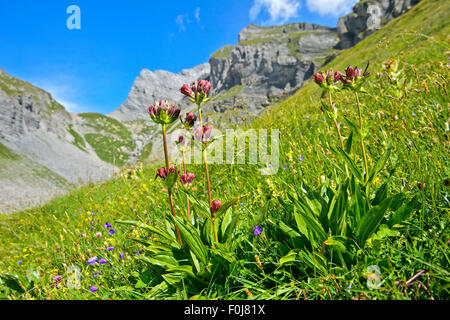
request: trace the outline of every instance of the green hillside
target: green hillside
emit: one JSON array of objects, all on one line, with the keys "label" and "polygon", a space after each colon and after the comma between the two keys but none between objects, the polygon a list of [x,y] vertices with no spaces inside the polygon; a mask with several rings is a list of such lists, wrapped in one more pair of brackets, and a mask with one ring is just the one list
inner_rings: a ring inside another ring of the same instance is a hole
[{"label": "green hillside", "polygon": [[[0,218],[0,299],[315,299],[450,299],[450,273],[448,252],[449,228],[450,144],[448,88],[450,77],[446,52],[450,50],[449,1],[424,0],[415,7],[354,47],[344,51],[322,70],[344,70],[349,65],[365,68],[368,62],[371,74],[364,83],[365,93],[359,93],[361,118],[353,91],[333,92],[332,97],[337,113],[324,113],[330,100],[312,80],[286,101],[273,106],[251,124],[250,128],[280,129],[280,171],[274,176],[260,176],[258,166],[236,165],[210,166],[211,188],[214,199],[219,199],[228,210],[218,211],[216,220],[208,219],[207,186],[203,166],[187,166],[196,176],[192,190],[184,192],[180,185],[172,193],[178,219],[172,219],[165,184],[155,177],[155,169],[163,166],[130,168],[105,184],[86,186],[43,207]],[[71,266],[79,269],[79,288],[71,286]],[[187,193],[190,199],[192,220],[185,218]],[[87,262],[93,256],[108,260],[105,264]],[[181,233],[182,245],[177,241],[174,223]],[[340,125],[341,145],[333,118]],[[365,161],[370,170],[364,174]],[[122,141],[128,140],[117,131]]]}]

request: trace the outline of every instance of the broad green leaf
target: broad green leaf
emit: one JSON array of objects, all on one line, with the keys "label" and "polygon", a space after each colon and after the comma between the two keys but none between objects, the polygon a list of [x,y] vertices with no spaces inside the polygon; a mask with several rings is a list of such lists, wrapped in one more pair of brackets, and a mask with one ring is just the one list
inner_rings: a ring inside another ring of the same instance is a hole
[{"label": "broad green leaf", "polygon": [[168,273],[183,274],[187,274],[185,275],[189,276],[193,278],[197,278],[196,277],[193,271],[192,266],[186,265],[182,265],[180,266],[172,267],[168,269],[167,270]]},{"label": "broad green leaf", "polygon": [[353,134],[353,130],[350,134],[349,138],[347,139],[345,151],[346,151],[346,153],[350,154],[352,149],[353,138],[354,132]]},{"label": "broad green leaf", "polygon": [[7,287],[21,294],[24,293],[25,293],[25,291],[21,284],[20,285],[19,279],[16,275],[4,274],[5,275],[0,275],[0,277],[5,285]]},{"label": "broad green leaf", "polygon": [[154,265],[162,267],[165,269],[178,266],[179,264],[177,260],[172,256],[164,255],[158,255],[151,257],[149,257],[142,255],[138,257],[138,259]]},{"label": "broad green leaf", "polygon": [[349,120],[348,118],[344,116],[344,119],[346,123],[349,127],[351,129],[352,133],[356,134],[357,137],[361,136],[361,132],[359,127]]},{"label": "broad green leaf", "polygon": [[369,237],[376,231],[392,201],[392,198],[384,200],[380,205],[374,207],[368,211],[366,215],[362,218],[359,229],[358,239],[358,243],[363,246]]},{"label": "broad green leaf", "polygon": [[409,202],[396,210],[392,217],[389,221],[389,224],[391,227],[396,224],[400,224],[406,220],[408,216],[412,213],[413,210],[417,208],[418,201],[418,197],[416,196]]},{"label": "broad green leaf", "polygon": [[117,220],[114,222],[125,225],[129,225],[146,230],[147,231],[158,235],[168,240],[173,240],[173,236],[172,238],[168,233],[163,231],[156,227],[137,221],[131,221]]},{"label": "broad green leaf", "polygon": [[389,145],[388,149],[386,151],[383,155],[378,161],[375,166],[371,171],[370,169],[369,182],[372,182],[376,177],[384,168],[386,164],[389,159],[391,152],[393,148],[392,145]]},{"label": "broad green leaf", "polygon": [[338,146],[337,148],[339,152],[340,153],[347,164],[350,170],[355,177],[356,178],[360,181],[363,182],[363,177],[354,161],[350,157],[342,148]]},{"label": "broad green leaf", "polygon": [[202,263],[207,264],[208,251],[201,240],[200,236],[195,228],[191,224],[187,223],[187,224],[178,217],[172,217],[172,219],[180,231],[181,237],[183,241]]},{"label": "broad green leaf", "polygon": [[282,231],[291,238],[301,238],[301,234],[299,233],[295,230],[287,225],[282,221],[278,221],[278,226],[280,229]]},{"label": "broad green leaf", "polygon": [[375,198],[373,199],[371,203],[373,206],[377,206],[378,205],[384,200],[387,198],[388,188],[388,182],[386,182],[377,190]]},{"label": "broad green leaf", "polygon": [[280,266],[282,266],[288,263],[293,262],[298,260],[297,258],[298,254],[298,250],[291,250],[289,253],[281,258],[280,259],[279,264],[280,262]]}]

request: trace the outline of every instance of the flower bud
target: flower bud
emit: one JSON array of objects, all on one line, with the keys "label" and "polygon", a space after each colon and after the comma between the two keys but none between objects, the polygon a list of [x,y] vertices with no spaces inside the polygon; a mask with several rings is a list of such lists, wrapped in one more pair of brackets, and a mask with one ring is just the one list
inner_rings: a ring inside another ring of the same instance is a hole
[{"label": "flower bud", "polygon": [[181,93],[189,97],[193,97],[194,95],[192,88],[187,84],[184,84],[182,88],[180,90]]},{"label": "flower bud", "polygon": [[317,84],[321,84],[325,82],[324,77],[321,75],[323,74],[317,73],[314,76],[314,80]]},{"label": "flower bud", "polygon": [[329,69],[331,70],[327,71],[326,76],[326,81],[328,85],[329,85],[333,84],[334,80],[334,73],[333,69]]},{"label": "flower bud", "polygon": [[214,200],[211,205],[211,210],[213,213],[217,213],[220,209],[222,205],[222,203],[220,201],[216,200]]},{"label": "flower bud", "polygon": [[195,141],[199,141],[205,144],[211,140],[212,127],[210,126],[202,126],[204,127],[200,127],[194,130],[194,135],[193,137]]},{"label": "flower bud", "polygon": [[155,103],[155,105],[149,107],[148,112],[150,116],[155,123],[164,124],[170,124],[174,122],[179,116],[181,112],[181,109],[176,107],[175,103],[169,108],[169,102],[164,100],[160,101]]},{"label": "flower bud", "polygon": [[195,113],[189,112],[191,113],[187,113],[184,119],[181,116],[180,119],[181,123],[183,124],[186,129],[189,129],[193,127],[194,126],[197,119],[197,117],[193,114]]},{"label": "flower bud", "polygon": [[180,181],[184,186],[188,188],[189,187],[192,185],[194,178],[195,180],[195,175],[190,173],[185,173],[187,174],[182,174],[179,176],[180,180]]},{"label": "flower bud", "polygon": [[348,66],[347,70],[346,68],[346,75],[348,80],[353,80],[355,77],[355,71],[351,66]]},{"label": "flower bud", "polygon": [[211,83],[209,81],[205,80],[201,80],[198,82],[198,86],[200,90],[201,88],[206,96],[209,92],[211,88]]},{"label": "flower bud", "polygon": [[361,69],[357,67],[354,69],[354,71],[355,77],[354,75],[355,80],[359,80],[357,79],[360,78],[362,73]]},{"label": "flower bud", "polygon": [[342,73],[338,71],[336,71],[334,75],[334,81],[336,82],[340,81],[342,77]]},{"label": "flower bud", "polygon": [[165,180],[167,177],[167,173],[168,175],[167,169],[163,167],[163,168],[158,169],[156,175],[157,173],[157,176],[161,178],[163,180]]}]

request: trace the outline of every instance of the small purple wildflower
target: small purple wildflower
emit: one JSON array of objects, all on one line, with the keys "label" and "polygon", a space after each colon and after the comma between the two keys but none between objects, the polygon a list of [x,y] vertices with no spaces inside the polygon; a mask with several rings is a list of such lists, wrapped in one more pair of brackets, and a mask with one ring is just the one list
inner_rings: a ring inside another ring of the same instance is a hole
[{"label": "small purple wildflower", "polygon": [[109,247],[105,250],[108,251],[112,251],[116,248],[114,247]]},{"label": "small purple wildflower", "polygon": [[259,226],[255,226],[254,230],[253,232],[255,236],[257,236],[261,235],[262,231],[263,231]]},{"label": "small purple wildflower", "polygon": [[245,205],[242,201],[240,204],[241,206],[245,206]]},{"label": "small purple wildflower", "polygon": [[92,266],[95,264],[98,259],[98,258],[97,256],[93,256],[95,257],[90,257],[92,258],[88,259],[88,263]]},{"label": "small purple wildflower", "polygon": [[415,118],[417,116],[415,112],[413,110],[412,114]]},{"label": "small purple wildflower", "polygon": [[110,229],[109,231],[109,235],[113,235],[115,232],[115,230],[114,229]]},{"label": "small purple wildflower", "polygon": [[309,120],[309,116],[306,116],[306,119]]},{"label": "small purple wildflower", "polygon": [[303,159],[302,155],[299,156],[299,161],[302,162],[304,161],[304,157]]},{"label": "small purple wildflower", "polygon": [[54,277],[53,278],[54,287],[58,289],[60,284],[61,284],[62,280],[62,276],[58,275]]},{"label": "small purple wildflower", "polygon": [[287,166],[285,165],[283,165],[283,170],[287,170]]},{"label": "small purple wildflower", "polygon": [[90,286],[90,290],[91,292],[95,292],[99,290],[99,288],[95,286]]},{"label": "small purple wildflower", "polygon": [[122,254],[121,252],[119,258],[120,261],[123,260],[124,256],[123,252]]},{"label": "small purple wildflower", "polygon": [[107,229],[111,228],[111,224],[107,223],[105,223],[104,226],[105,229]]},{"label": "small purple wildflower", "polygon": [[20,265],[24,262],[21,260],[17,262],[17,265]]},{"label": "small purple wildflower", "polygon": [[141,255],[140,251],[138,250],[136,254],[139,256]]},{"label": "small purple wildflower", "polygon": [[99,260],[99,264],[102,265],[107,263],[108,261],[106,259],[102,258]]}]

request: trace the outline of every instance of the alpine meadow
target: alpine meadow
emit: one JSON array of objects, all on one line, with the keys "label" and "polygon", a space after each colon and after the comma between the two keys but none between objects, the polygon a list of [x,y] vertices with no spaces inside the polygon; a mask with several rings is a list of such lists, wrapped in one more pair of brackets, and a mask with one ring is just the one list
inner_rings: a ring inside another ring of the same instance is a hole
[{"label": "alpine meadow", "polygon": [[[59,158],[67,167],[21,154],[0,131],[0,184],[21,183],[13,193],[33,197],[41,188],[50,190],[45,202],[8,210],[1,205],[0,224],[0,300],[448,300],[450,296],[450,159],[450,105],[448,96],[450,76],[450,1],[423,0],[383,22],[379,29],[366,34],[350,27],[360,9],[346,17],[347,29],[342,38],[340,29],[292,24],[275,27],[251,26],[241,33],[237,46],[226,46],[211,56],[210,66],[201,66],[177,75],[171,83],[165,73],[142,72],[124,106],[111,114],[82,113],[72,117],[51,96],[25,82],[0,73],[0,103],[32,91],[24,100],[39,106],[35,97],[46,101],[39,114],[58,123],[55,134],[68,138],[53,138],[44,143],[61,146]],[[270,63],[260,63],[248,82],[243,75],[250,66],[241,61],[242,53],[268,60],[267,48],[278,48]],[[233,138],[233,162],[217,151],[228,143],[226,129],[244,132],[241,145]],[[277,83],[290,76],[290,67],[283,67],[284,59],[295,65],[302,61],[298,80],[278,90]],[[249,161],[256,146],[264,146],[270,154],[264,159],[258,154],[256,164]],[[78,183],[85,167],[100,177],[94,181]],[[151,95],[140,87],[152,82],[164,96]],[[370,8],[383,0],[361,0],[354,8]],[[263,174],[275,166],[269,156],[277,150],[279,154],[277,172]],[[17,145],[34,151],[33,143],[23,139]],[[6,203],[14,196],[5,194],[0,200]],[[145,101],[145,106],[137,108],[138,101]],[[69,162],[75,173],[68,174]],[[254,139],[244,133],[256,132]],[[309,49],[312,42],[320,49]],[[190,157],[197,152],[196,162]]]}]

